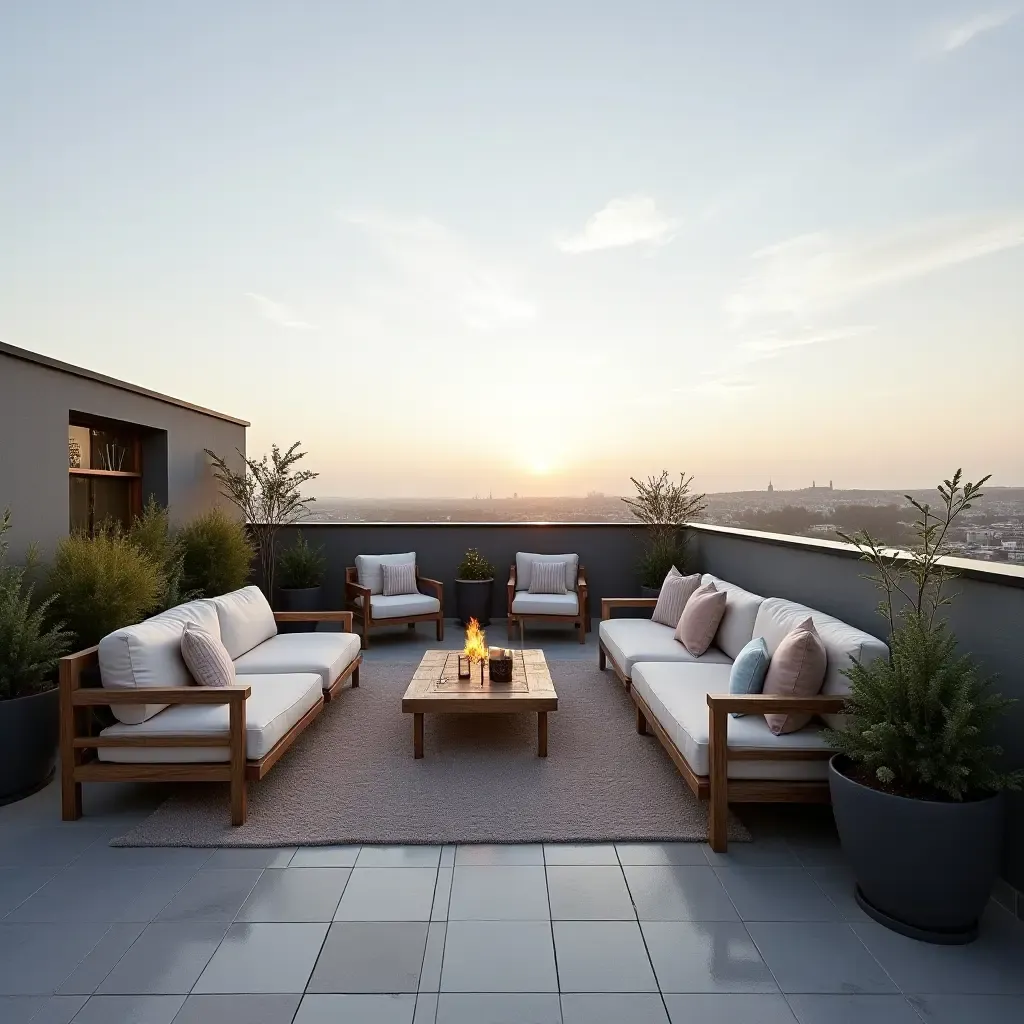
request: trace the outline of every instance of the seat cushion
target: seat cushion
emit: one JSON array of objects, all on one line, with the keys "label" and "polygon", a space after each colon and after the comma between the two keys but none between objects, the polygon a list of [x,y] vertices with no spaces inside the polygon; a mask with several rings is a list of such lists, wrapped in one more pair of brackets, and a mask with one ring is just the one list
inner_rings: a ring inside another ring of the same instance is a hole
[{"label": "seat cushion", "polygon": [[249,651],[235,662],[236,673],[258,674],[304,673],[315,672],[320,676],[323,689],[328,689],[343,671],[360,655],[360,639],[356,634],[344,632],[318,632],[278,634]]},{"label": "seat cushion", "polygon": [[212,599],[219,617],[221,638],[233,661],[277,633],[277,628],[273,613],[263,592],[257,586],[249,586],[240,590]]},{"label": "seat cushion", "polygon": [[[161,736],[177,734],[200,736],[224,735],[225,747],[154,747],[98,748],[98,758],[104,761],[126,763],[183,763],[228,761],[229,707],[225,705],[173,705],[139,725],[115,724],[101,731],[100,736]],[[237,675],[236,685],[249,685],[252,692],[246,702],[246,758],[257,761],[267,755],[281,738],[313,707],[322,699],[321,676],[315,673],[276,675]]]},{"label": "seat cushion", "polygon": [[[630,678],[633,665],[641,661],[677,662],[693,662],[697,661],[682,644],[674,639],[672,628],[643,618],[613,618],[600,621],[599,635],[613,661],[626,678]],[[714,646],[698,659],[702,663],[731,665],[732,659]]]},{"label": "seat cushion", "polygon": [[[709,722],[708,693],[729,693],[730,668],[723,665],[654,663],[640,662],[633,666],[632,684],[697,776],[709,775]],[[754,748],[808,750],[829,750],[821,728],[813,725],[794,733],[774,736],[761,715],[747,715],[741,718],[727,717],[728,744],[732,748]],[[729,761],[728,778],[774,780],[825,780],[828,776],[828,759],[795,761],[755,760]]]},{"label": "seat cushion", "polygon": [[[382,595],[371,595],[371,615],[375,619],[400,618],[421,615],[435,614],[440,611],[440,603],[437,597],[417,593],[386,597]],[[362,606],[362,598],[357,598],[355,604]]]},{"label": "seat cushion", "polygon": [[744,646],[755,636],[754,625],[758,611],[765,598],[709,574],[704,574],[701,579],[702,584],[712,582],[719,591],[725,590],[726,596],[726,608],[714,641],[715,645],[735,660]]},{"label": "seat cushion", "polygon": [[553,555],[521,552],[517,552],[516,557],[516,591],[529,591],[532,578],[532,565],[534,561],[564,562],[566,571],[566,590],[575,592],[577,584],[579,562],[578,555],[570,553]]},{"label": "seat cushion", "polygon": [[406,553],[381,555],[357,555],[355,559],[358,581],[359,585],[370,589],[371,595],[383,595],[383,564],[416,564],[416,553],[411,551]]},{"label": "seat cushion", "polygon": [[[181,640],[186,622],[194,623],[215,637],[221,636],[216,606],[209,600],[199,600],[177,606],[138,624],[121,628],[104,637],[99,643],[98,655],[102,686],[114,689],[190,686],[195,684],[181,654]],[[138,724],[159,713],[167,705],[159,704],[136,705],[114,705],[110,708],[117,719],[126,724]]]},{"label": "seat cushion", "polygon": [[512,603],[512,610],[513,614],[534,615],[576,615],[578,611],[578,597],[576,593],[572,592],[557,594],[517,592]]}]

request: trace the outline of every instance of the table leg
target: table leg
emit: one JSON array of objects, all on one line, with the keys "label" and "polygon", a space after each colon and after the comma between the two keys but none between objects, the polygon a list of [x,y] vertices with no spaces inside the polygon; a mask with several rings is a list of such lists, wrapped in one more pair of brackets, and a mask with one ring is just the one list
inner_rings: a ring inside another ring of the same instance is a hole
[{"label": "table leg", "polygon": [[548,716],[546,711],[540,711],[538,714],[538,757],[547,757],[548,749]]},{"label": "table leg", "polygon": [[414,729],[414,759],[422,759],[424,755],[424,715],[421,713],[414,713],[413,717]]}]

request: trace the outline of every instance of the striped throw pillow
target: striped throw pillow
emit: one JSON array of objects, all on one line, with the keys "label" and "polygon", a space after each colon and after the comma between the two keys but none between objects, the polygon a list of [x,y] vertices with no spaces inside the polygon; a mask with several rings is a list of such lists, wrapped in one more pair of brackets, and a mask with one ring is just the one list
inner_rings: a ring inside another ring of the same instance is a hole
[{"label": "striped throw pillow", "polygon": [[417,593],[416,574],[416,566],[411,563],[393,564],[383,563],[381,567],[383,575],[383,596],[399,596]]},{"label": "striped throw pillow", "polygon": [[197,685],[207,687],[225,687],[235,685],[235,668],[228,651],[220,639],[196,624],[188,621],[185,626],[181,639],[180,647],[183,660]]},{"label": "striped throw pillow", "polygon": [[536,561],[532,563],[529,593],[534,594],[567,594],[566,583],[566,562],[562,561],[552,562],[544,562]]},{"label": "striped throw pillow", "polygon": [[675,629],[682,615],[686,603],[700,585],[701,577],[699,573],[683,577],[674,566],[664,580],[651,620]]}]

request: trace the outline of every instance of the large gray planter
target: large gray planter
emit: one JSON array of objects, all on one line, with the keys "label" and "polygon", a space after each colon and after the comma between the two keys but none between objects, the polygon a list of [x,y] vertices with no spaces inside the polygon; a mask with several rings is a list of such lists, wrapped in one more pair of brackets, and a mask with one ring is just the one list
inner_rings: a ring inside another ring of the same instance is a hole
[{"label": "large gray planter", "polygon": [[59,732],[59,692],[56,687],[43,692],[0,702],[0,803],[10,802],[33,793],[46,783],[52,775],[56,764]]},{"label": "large gray planter", "polygon": [[841,754],[830,760],[829,775],[833,809],[843,851],[856,877],[856,901],[868,915],[893,930],[916,939],[943,944],[963,944],[977,938],[979,921],[997,877],[1002,836],[1003,810],[1000,795],[961,802],[920,800],[888,794],[859,783],[844,773],[850,762]]},{"label": "large gray planter", "polygon": [[468,626],[470,618],[475,618],[481,627],[489,626],[491,621],[493,578],[482,580],[455,579],[456,597],[456,610],[459,621],[464,626]]},{"label": "large gray planter", "polygon": [[[321,603],[322,586],[306,588],[280,588],[280,602],[282,611],[317,611],[321,609]],[[316,623],[278,623],[279,632],[304,632],[315,631]]]}]

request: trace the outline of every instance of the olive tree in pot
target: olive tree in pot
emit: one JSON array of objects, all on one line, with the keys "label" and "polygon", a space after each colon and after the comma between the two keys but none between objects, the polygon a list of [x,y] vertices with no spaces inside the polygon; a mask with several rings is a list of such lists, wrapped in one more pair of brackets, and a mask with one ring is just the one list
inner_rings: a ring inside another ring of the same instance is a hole
[{"label": "olive tree in pot", "polygon": [[457,615],[462,626],[468,626],[470,619],[475,619],[483,627],[490,625],[492,604],[494,573],[494,566],[483,557],[476,548],[469,548],[458,568],[455,582]]},{"label": "olive tree in pot", "polygon": [[691,494],[690,487],[694,479],[680,472],[678,482],[671,479],[666,469],[657,477],[651,476],[645,481],[630,477],[637,492],[635,497],[622,499],[632,513],[646,528],[646,546],[638,564],[642,597],[657,597],[663,582],[673,565],[682,572],[686,566],[688,539],[684,524],[700,517],[706,509],[705,494]]},{"label": "olive tree in pot", "polygon": [[975,484],[963,482],[960,470],[938,487],[941,503],[937,511],[907,495],[917,514],[915,548],[907,553],[887,550],[866,532],[842,538],[855,545],[876,570],[871,577],[885,594],[880,610],[890,625],[890,657],[846,670],[851,683],[843,729],[827,734],[838,752],[830,761],[829,774],[833,808],[843,850],[857,879],[856,901],[872,918],[900,933],[931,942],[953,944],[972,941],[998,872],[1003,820],[1001,790],[1020,787],[1024,773],[999,770],[1000,748],[991,744],[991,727],[1011,702],[992,691],[991,681],[981,678],[968,656],[957,654],[955,638],[939,612],[951,600],[944,588],[954,574],[943,561],[948,533],[956,518],[979,498],[987,476]]},{"label": "olive tree in pot", "polygon": [[47,782],[54,770],[57,754],[59,727],[59,700],[55,677],[58,660],[71,649],[71,635],[59,624],[51,624],[47,620],[54,597],[34,604],[32,586],[25,583],[25,567],[7,565],[6,559],[7,544],[3,537],[10,526],[10,513],[7,509],[0,520],[0,804],[31,794]]}]

